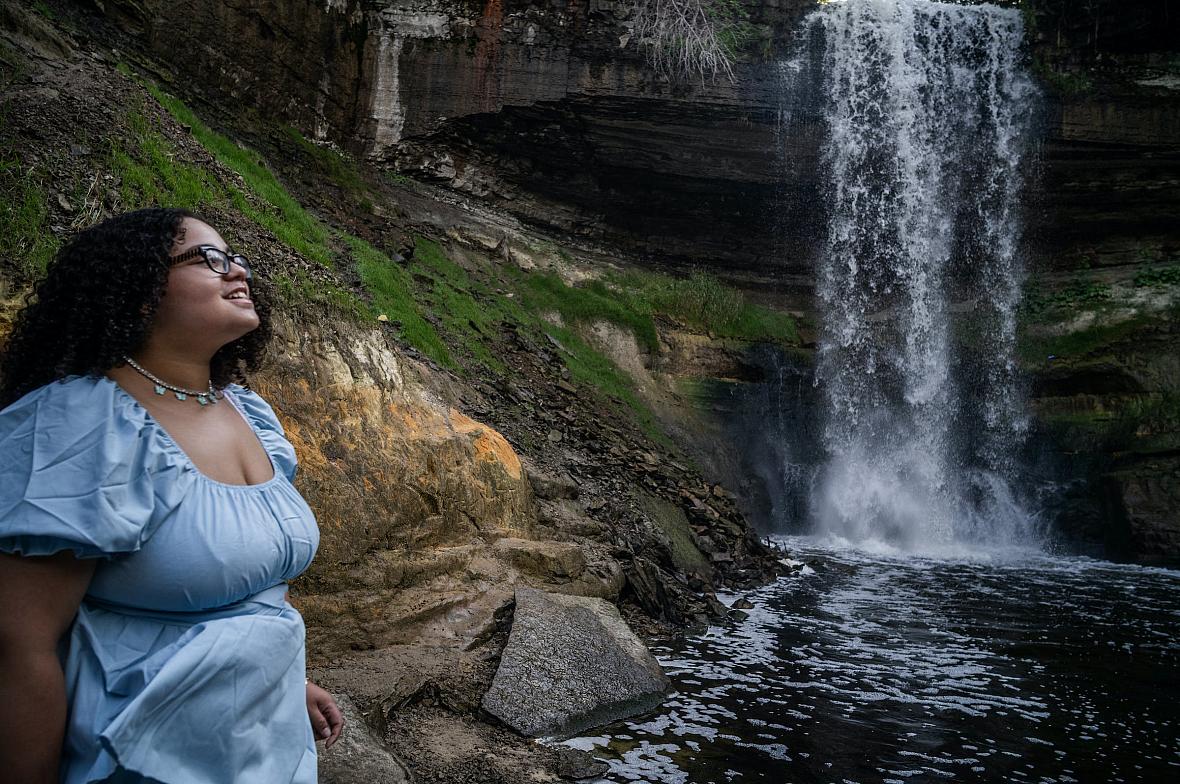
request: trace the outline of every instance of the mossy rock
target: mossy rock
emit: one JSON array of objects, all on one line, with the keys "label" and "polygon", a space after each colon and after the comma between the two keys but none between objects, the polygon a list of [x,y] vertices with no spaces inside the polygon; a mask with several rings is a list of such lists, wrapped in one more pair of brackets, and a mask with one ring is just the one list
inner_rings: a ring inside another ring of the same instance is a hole
[{"label": "mossy rock", "polygon": [[683,572],[705,576],[711,574],[711,566],[706,558],[695,545],[689,522],[682,509],[667,501],[644,493],[639,493],[639,502],[642,509],[666,539],[674,565]]}]

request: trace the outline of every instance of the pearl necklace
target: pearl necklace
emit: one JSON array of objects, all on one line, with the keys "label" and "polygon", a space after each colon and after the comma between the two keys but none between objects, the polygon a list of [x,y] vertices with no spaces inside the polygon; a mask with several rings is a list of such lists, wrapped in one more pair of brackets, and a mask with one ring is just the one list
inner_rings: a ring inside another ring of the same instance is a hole
[{"label": "pearl necklace", "polygon": [[176,399],[182,401],[192,397],[202,406],[218,403],[215,389],[210,379],[208,391],[192,390],[172,385],[160,379],[129,357],[124,356],[123,360],[131,367],[146,378],[153,382],[155,394],[163,396],[166,390],[172,391]]}]

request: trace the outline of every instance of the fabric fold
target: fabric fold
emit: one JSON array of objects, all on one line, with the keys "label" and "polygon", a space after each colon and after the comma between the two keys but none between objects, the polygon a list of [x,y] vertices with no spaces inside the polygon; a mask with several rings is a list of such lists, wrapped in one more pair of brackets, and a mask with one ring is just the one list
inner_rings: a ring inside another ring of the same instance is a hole
[{"label": "fabric fold", "polygon": [[0,552],[40,556],[71,549],[80,558],[108,557],[137,551],[152,534],[153,524],[165,520],[167,509],[181,503],[193,480],[183,461],[162,440],[157,428],[147,428],[135,410],[117,401],[118,387],[108,379],[72,377],[34,389],[0,413],[0,528]]}]

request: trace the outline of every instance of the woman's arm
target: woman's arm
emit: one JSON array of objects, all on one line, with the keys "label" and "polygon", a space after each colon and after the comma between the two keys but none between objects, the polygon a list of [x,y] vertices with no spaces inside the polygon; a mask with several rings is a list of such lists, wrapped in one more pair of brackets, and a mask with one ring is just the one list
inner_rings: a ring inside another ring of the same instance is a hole
[{"label": "woman's arm", "polygon": [[5,780],[42,784],[56,784],[66,716],[64,677],[57,654],[57,643],[74,618],[94,572],[95,560],[77,560],[71,551],[45,557],[22,557],[0,553],[0,769]]}]

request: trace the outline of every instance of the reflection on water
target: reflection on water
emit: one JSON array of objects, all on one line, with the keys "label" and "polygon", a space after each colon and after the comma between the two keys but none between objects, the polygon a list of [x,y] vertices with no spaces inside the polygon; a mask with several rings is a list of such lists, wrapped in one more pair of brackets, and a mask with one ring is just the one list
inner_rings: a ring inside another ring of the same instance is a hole
[{"label": "reflection on water", "polygon": [[909,782],[938,780],[1060,782],[1180,781],[1180,640],[1180,573],[1087,560],[1030,556],[1002,562],[914,559],[832,549],[804,540],[786,540],[788,550],[814,567],[749,595],[756,606],[740,624],[653,650],[673,680],[674,692],[657,713],[610,726],[600,735],[567,741],[609,761],[611,782]]}]

